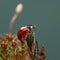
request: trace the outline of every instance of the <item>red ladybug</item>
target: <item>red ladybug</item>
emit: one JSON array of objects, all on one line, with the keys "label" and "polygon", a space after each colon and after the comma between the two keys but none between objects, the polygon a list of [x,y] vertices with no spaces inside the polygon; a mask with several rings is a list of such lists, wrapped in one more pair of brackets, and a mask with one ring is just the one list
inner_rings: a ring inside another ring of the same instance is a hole
[{"label": "red ladybug", "polygon": [[17,35],[19,40],[23,43],[24,43],[25,38],[27,34],[28,34],[30,30],[28,26],[23,26],[25,27],[20,27],[22,28],[18,29]]}]

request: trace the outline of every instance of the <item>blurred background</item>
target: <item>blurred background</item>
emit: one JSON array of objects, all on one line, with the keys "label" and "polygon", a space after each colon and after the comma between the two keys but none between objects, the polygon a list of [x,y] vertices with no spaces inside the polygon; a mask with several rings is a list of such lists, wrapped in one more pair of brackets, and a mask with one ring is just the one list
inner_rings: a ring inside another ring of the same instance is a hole
[{"label": "blurred background", "polygon": [[41,50],[42,45],[45,45],[47,52],[47,56],[46,60],[60,60],[60,46],[59,48],[60,42],[60,0],[0,0],[0,34],[8,33],[9,24],[10,20],[14,14],[15,8],[17,5],[17,4],[22,3],[23,3],[24,7],[24,8],[21,14],[19,14],[19,15],[15,22],[13,26],[12,32],[13,34],[17,32],[18,28],[24,25],[37,25],[37,29],[35,30],[36,34],[36,39],[37,39],[39,43],[39,47]]}]

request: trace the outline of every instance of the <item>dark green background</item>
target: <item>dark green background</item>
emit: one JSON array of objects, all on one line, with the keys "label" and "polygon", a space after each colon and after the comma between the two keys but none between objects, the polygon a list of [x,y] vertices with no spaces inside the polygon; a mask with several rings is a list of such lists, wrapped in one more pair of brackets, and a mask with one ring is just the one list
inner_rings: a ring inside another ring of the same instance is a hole
[{"label": "dark green background", "polygon": [[14,24],[13,29],[13,33],[16,33],[18,28],[22,26],[23,25],[31,24],[34,25],[34,24],[40,27],[36,29],[36,38],[39,42],[39,47],[40,49],[43,44],[46,46],[47,52],[47,60],[60,60],[60,46],[59,48],[60,42],[60,0],[0,0],[0,34],[7,33],[8,33],[8,29],[10,20],[12,17],[13,16],[16,5],[21,2],[24,4],[24,10],[23,11],[18,17]]}]

